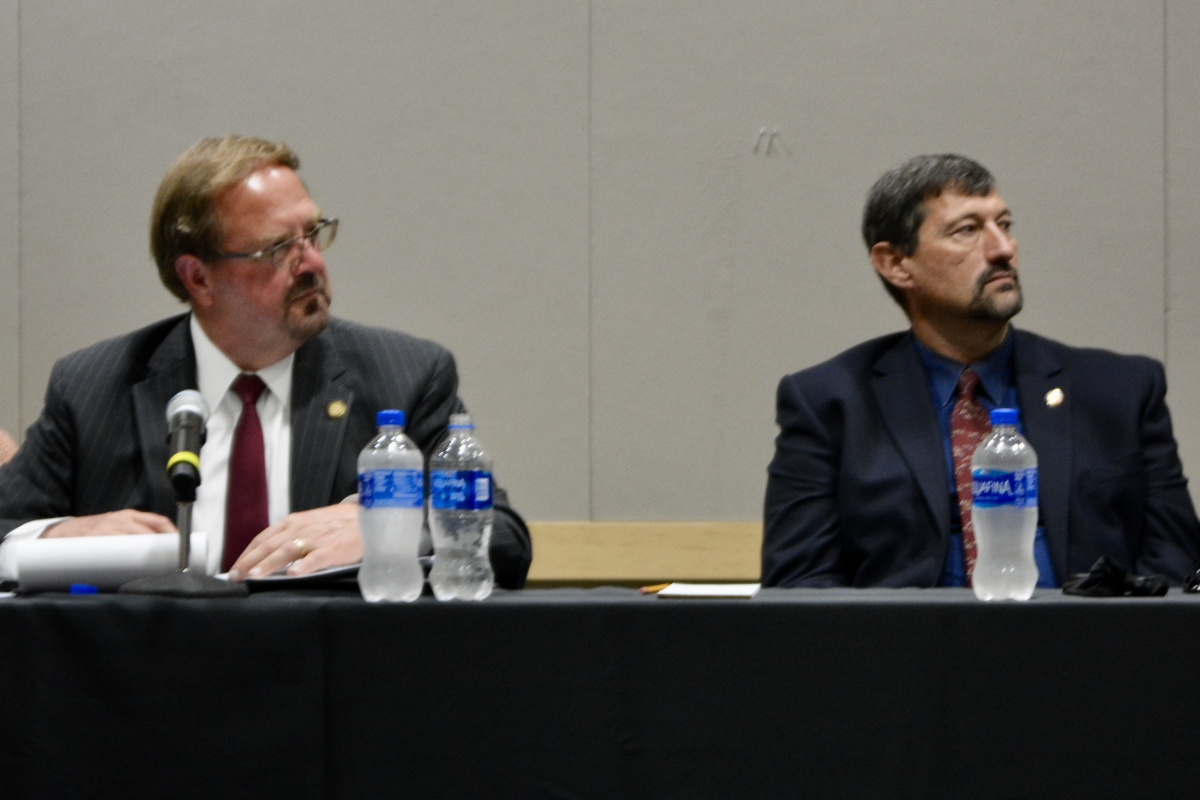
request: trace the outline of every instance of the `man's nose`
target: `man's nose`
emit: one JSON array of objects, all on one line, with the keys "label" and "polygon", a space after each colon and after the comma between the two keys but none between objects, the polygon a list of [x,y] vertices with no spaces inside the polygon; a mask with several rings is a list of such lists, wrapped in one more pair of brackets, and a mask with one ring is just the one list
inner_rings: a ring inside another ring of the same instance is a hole
[{"label": "man's nose", "polygon": [[309,239],[301,239],[302,250],[299,259],[292,268],[293,274],[300,274],[306,272],[320,271],[324,273],[326,266],[322,252]]},{"label": "man's nose", "polygon": [[989,261],[1005,261],[1010,260],[1016,255],[1016,242],[1011,232],[994,223],[986,225],[985,248],[985,254]]}]

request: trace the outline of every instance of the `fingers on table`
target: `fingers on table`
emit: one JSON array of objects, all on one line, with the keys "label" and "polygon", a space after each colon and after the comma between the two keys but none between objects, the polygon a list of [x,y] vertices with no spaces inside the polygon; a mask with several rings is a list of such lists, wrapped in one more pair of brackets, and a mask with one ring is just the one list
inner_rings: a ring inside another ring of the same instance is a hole
[{"label": "fingers on table", "polygon": [[324,568],[351,563],[361,558],[361,540],[358,534],[357,511],[356,506],[336,505],[292,514],[266,529],[255,538],[235,563],[231,572],[235,580],[241,576],[258,577],[269,575],[290,565],[287,574],[302,575]]},{"label": "fingers on table", "polygon": [[172,533],[176,531],[174,524],[167,518],[157,514],[131,509],[126,509],[121,511],[71,518],[47,528],[42,537],[47,538],[67,538],[72,537],[128,535],[162,533]]},{"label": "fingers on table", "polygon": [[301,537],[288,538],[287,534],[280,533],[270,539],[257,553],[250,555],[256,562],[248,560],[246,574],[250,577],[260,577],[272,574],[286,567],[288,575],[302,575],[336,564],[335,548],[324,546],[320,540],[308,539]]},{"label": "fingers on table", "polygon": [[298,551],[292,542],[295,536],[289,536],[279,529],[281,523],[265,530],[257,536],[235,562],[230,572],[240,576],[259,577],[271,574],[298,557]]},{"label": "fingers on table", "polygon": [[177,531],[175,524],[169,519],[164,516],[150,512],[144,512],[135,510],[131,512],[132,519],[131,522],[146,528],[146,532],[163,533],[171,533]]}]

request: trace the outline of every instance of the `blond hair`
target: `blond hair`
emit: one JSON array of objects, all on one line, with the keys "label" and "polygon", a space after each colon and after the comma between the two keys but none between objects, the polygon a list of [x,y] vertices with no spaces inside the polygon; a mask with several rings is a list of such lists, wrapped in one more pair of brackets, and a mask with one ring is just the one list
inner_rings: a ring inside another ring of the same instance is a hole
[{"label": "blond hair", "polygon": [[205,138],[195,143],[171,165],[159,186],[154,202],[150,222],[150,248],[164,286],[182,301],[188,302],[189,296],[175,269],[175,262],[181,255],[190,254],[204,260],[214,258],[219,252],[222,233],[216,211],[217,202],[221,194],[264,166],[280,165],[295,170],[299,168],[299,158],[285,143],[244,136],[229,136],[222,138]]}]

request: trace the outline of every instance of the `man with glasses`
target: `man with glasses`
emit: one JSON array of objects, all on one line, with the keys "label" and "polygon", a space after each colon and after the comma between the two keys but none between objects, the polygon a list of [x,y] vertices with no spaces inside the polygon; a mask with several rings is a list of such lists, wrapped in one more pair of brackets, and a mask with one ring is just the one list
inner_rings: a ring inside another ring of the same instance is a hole
[{"label": "man with glasses", "polygon": [[[362,554],[355,503],[357,455],[375,433],[375,411],[392,408],[406,411],[408,434],[427,455],[443,437],[450,414],[463,411],[452,354],[431,342],[330,317],[330,282],[323,254],[336,238],[338,220],[324,218],[296,174],[300,160],[285,144],[238,136],[200,141],[175,161],[159,187],[151,217],[151,247],[162,282],[191,312],[72,354],[54,365],[43,411],[14,460],[0,471],[0,552],[21,538],[173,532],[174,494],[167,479],[166,404],[181,389],[199,389],[212,410],[201,455],[201,480],[193,513],[193,529],[208,535],[208,572],[228,571],[233,580],[269,575],[283,569],[293,576],[359,561]],[[530,535],[498,487],[491,556],[500,586],[521,587],[531,559]]]}]

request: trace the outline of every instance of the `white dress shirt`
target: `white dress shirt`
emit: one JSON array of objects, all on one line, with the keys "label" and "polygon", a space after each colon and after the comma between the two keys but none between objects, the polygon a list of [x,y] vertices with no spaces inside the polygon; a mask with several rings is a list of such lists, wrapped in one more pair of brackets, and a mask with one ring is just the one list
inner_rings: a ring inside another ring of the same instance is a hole
[{"label": "white dress shirt", "polygon": [[[242,412],[242,402],[230,389],[241,370],[207,337],[193,314],[190,324],[196,360],[198,388],[212,412],[207,424],[207,438],[201,450],[201,479],[193,512],[193,531],[206,533],[208,538],[207,571],[211,574],[218,572],[222,561],[229,463],[234,433]],[[291,442],[290,403],[294,358],[294,354],[256,373],[268,387],[255,403],[263,433],[268,489],[268,517],[271,525],[281,520],[290,512],[290,446]]]},{"label": "white dress shirt", "polygon": [[[242,402],[231,390],[231,385],[242,371],[207,337],[194,315],[189,319],[197,370],[198,389],[212,411],[207,424],[207,438],[201,449],[201,479],[192,516],[193,532],[207,535],[207,573],[219,573],[223,554],[226,498],[228,485],[228,468],[234,433],[242,412]],[[294,354],[257,372],[267,387],[256,403],[263,433],[268,485],[268,515],[271,525],[281,520],[290,512],[290,447],[291,443],[290,402],[294,358]],[[11,531],[0,544],[0,579],[16,578],[12,545],[21,540],[40,536],[48,527],[69,517],[31,521]]]}]

